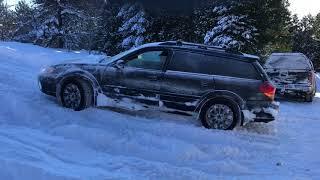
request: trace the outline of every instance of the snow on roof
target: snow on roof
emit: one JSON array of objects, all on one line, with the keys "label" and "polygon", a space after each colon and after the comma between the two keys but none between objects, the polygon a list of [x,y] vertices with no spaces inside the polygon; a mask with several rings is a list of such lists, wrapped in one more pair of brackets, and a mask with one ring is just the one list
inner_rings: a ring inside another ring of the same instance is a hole
[{"label": "snow on roof", "polygon": [[157,46],[161,44],[161,42],[155,42],[153,43],[147,43],[140,46],[140,48],[148,47],[152,47]]},{"label": "snow on roof", "polygon": [[302,53],[272,53],[271,56],[306,56]]},{"label": "snow on roof", "polygon": [[259,57],[254,55],[243,53],[242,53],[244,57],[256,59],[261,59]]}]

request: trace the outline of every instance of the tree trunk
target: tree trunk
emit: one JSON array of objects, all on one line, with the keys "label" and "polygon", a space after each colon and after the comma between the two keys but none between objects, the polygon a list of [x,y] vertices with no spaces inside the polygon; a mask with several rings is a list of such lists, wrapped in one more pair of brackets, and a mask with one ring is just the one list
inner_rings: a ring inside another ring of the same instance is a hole
[{"label": "tree trunk", "polygon": [[58,30],[57,43],[58,48],[64,48],[64,43],[62,31],[63,24],[62,19],[62,7],[59,1],[58,3],[58,7],[59,5],[57,18],[58,22],[57,27]]}]

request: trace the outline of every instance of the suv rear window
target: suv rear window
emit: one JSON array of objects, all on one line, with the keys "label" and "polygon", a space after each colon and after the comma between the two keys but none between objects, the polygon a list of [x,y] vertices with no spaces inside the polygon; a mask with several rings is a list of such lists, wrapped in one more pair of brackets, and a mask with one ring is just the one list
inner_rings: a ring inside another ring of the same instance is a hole
[{"label": "suv rear window", "polygon": [[251,79],[261,79],[256,69],[252,63],[241,61],[231,59],[224,57],[213,56],[194,53],[189,52],[175,51],[173,58],[169,64],[168,69],[169,70],[196,73],[212,75],[218,75],[225,76],[242,78]]},{"label": "suv rear window", "polygon": [[313,68],[312,64],[308,58],[304,55],[299,53],[272,53],[266,62],[265,67],[265,68],[270,69],[279,69],[298,70],[312,70]]}]

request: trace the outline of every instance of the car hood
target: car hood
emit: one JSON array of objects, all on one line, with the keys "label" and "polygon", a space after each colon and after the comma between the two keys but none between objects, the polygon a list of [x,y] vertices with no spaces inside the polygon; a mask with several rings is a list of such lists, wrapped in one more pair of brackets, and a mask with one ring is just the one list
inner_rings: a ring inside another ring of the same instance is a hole
[{"label": "car hood", "polygon": [[94,65],[98,64],[102,61],[104,62],[102,63],[108,64],[108,59],[111,57],[107,56],[104,56],[106,57],[97,57],[93,58],[91,57],[87,58],[71,59],[65,60],[61,62],[54,64],[53,64],[54,66],[65,65]]},{"label": "car hood", "polygon": [[66,60],[58,64],[95,64],[99,63],[102,59],[102,58],[91,59],[89,58],[85,58],[81,59],[72,59]]}]

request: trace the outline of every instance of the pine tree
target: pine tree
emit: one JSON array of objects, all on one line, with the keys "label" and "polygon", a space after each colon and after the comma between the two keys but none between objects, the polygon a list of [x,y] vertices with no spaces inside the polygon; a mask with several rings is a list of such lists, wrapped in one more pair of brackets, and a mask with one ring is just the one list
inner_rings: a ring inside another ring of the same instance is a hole
[{"label": "pine tree", "polygon": [[315,37],[317,40],[320,40],[320,14],[319,12],[315,18],[314,24],[314,28],[313,26],[315,33],[314,31]]},{"label": "pine tree", "polygon": [[93,50],[97,50],[105,52],[109,55],[113,55],[118,53],[120,52],[122,48],[121,47],[120,49],[118,44],[122,41],[120,34],[118,32],[119,27],[121,26],[121,22],[119,18],[117,18],[117,14],[119,13],[120,5],[116,3],[110,4],[112,3],[108,2],[103,4],[103,6],[96,15],[95,18],[96,22],[96,26],[94,28],[95,33],[94,36],[93,44],[91,48]]},{"label": "pine tree", "polygon": [[[291,40],[290,35],[287,37],[286,32],[288,27],[288,23],[290,20],[290,13],[288,9],[289,5],[288,0],[244,0],[247,4],[251,4],[246,8],[247,14],[256,20],[255,21],[254,25],[257,29],[259,34],[257,37],[257,44],[258,54],[262,54],[264,55],[267,53],[265,48],[276,46],[274,47],[284,47],[284,49],[280,48],[278,50],[287,50],[286,44]],[[285,32],[285,34],[282,33]]]},{"label": "pine tree", "polygon": [[150,26],[147,30],[149,36],[148,39],[149,42],[170,41],[175,40],[179,40],[195,42],[196,40],[196,35],[194,32],[194,25],[192,19],[192,15],[186,15],[182,14],[176,15],[172,15],[165,12],[160,13],[162,14],[155,14],[153,15],[151,20],[150,21]]},{"label": "pine tree", "polygon": [[133,47],[136,47],[143,44],[145,41],[146,37],[146,30],[149,25],[149,22],[146,16],[146,14],[141,4],[136,3],[134,4],[126,4],[122,6],[117,16],[117,18],[119,18],[122,23],[121,27],[119,27],[118,32],[122,38],[122,42],[121,43],[120,41],[119,48],[125,49],[129,49]]},{"label": "pine tree", "polygon": [[204,38],[204,43],[210,45],[219,46],[224,48],[240,50],[240,51],[248,49],[251,50],[255,48],[257,32],[257,29],[252,25],[254,20],[250,18],[247,14],[241,14],[243,13],[237,9],[243,5],[238,2],[233,2],[229,4],[226,3],[220,4],[213,8],[213,13],[217,15],[216,23],[214,24],[212,29],[207,32]]},{"label": "pine tree", "polygon": [[[0,33],[9,37],[14,33],[16,40],[27,42],[33,41],[38,44],[45,46],[72,49],[84,49],[104,51],[111,55],[130,48],[135,47],[147,42],[174,40],[180,40],[203,43],[205,38],[205,44],[222,46],[256,54],[265,54],[275,49],[284,50],[289,48],[285,45],[292,39],[292,27],[288,19],[288,0],[228,0],[198,1],[194,0],[186,1],[183,7],[173,8],[171,3],[157,2],[161,8],[148,1],[116,0],[34,0],[34,6],[30,7],[24,2],[19,3],[13,16],[9,18],[10,10],[3,11],[4,7],[3,0],[0,0],[2,11]],[[14,32],[12,26],[17,27]]]},{"label": "pine tree", "polygon": [[315,67],[318,68],[320,67],[320,41],[316,39],[315,33],[316,33],[315,29],[316,23],[316,21],[314,17],[310,15],[303,17],[301,21],[299,22],[299,26],[296,30],[293,37],[293,46],[292,48],[294,52],[299,52],[303,53],[309,58],[312,60]]},{"label": "pine tree", "polygon": [[34,17],[34,9],[30,7],[28,3],[27,3],[23,0],[24,1],[19,1],[15,8],[15,9],[16,25],[14,34],[14,38],[16,41],[27,42],[33,42],[33,39],[34,41],[36,37],[36,33],[34,30],[36,26],[35,20]]},{"label": "pine tree", "polygon": [[82,4],[76,1],[62,0],[35,0],[36,8],[36,13],[35,17],[38,25],[36,29],[37,33],[37,38],[36,42],[41,44],[45,46],[61,48],[76,49],[81,48],[83,41],[87,35],[88,30],[90,22],[90,19],[79,6]]},{"label": "pine tree", "polygon": [[0,0],[0,40],[9,40],[12,38],[15,25],[14,24],[15,20],[13,12],[10,10],[8,5],[3,2],[3,0]]},{"label": "pine tree", "polygon": [[208,31],[208,30],[212,29],[212,27],[215,23],[216,22],[217,14],[213,12],[213,9],[211,8],[215,7],[215,3],[209,3],[204,6],[200,6],[200,7],[194,10],[193,15],[193,19],[194,29],[193,33],[194,33],[196,37],[195,38],[196,42],[201,43],[203,43],[203,40],[206,35]]}]

